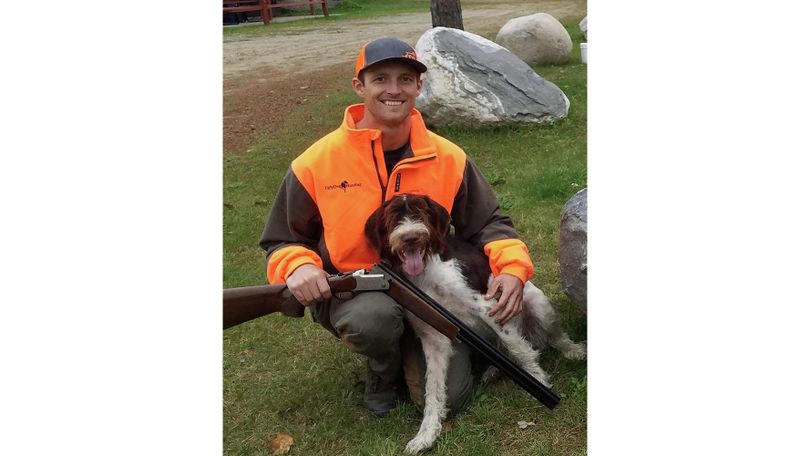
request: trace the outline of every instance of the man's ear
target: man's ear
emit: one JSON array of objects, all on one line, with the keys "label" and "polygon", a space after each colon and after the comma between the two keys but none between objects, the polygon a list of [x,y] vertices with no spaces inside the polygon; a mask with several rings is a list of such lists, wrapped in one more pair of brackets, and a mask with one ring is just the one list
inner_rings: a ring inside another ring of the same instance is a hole
[{"label": "man's ear", "polygon": [[418,96],[420,95],[423,83],[423,80],[421,76],[419,76],[417,80],[417,91],[416,95]]},{"label": "man's ear", "polygon": [[363,81],[362,81],[356,77],[355,76],[352,80],[352,86],[355,92],[358,96],[362,98],[364,95],[364,91],[365,89]]}]

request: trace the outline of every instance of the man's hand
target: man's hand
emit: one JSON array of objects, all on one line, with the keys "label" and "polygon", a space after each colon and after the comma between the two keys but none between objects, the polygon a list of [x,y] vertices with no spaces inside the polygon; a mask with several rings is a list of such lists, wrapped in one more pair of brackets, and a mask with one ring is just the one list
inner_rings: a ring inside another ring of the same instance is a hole
[{"label": "man's hand", "polygon": [[498,324],[503,325],[523,310],[523,294],[524,284],[522,280],[517,277],[507,273],[504,273],[494,278],[485,296],[485,299],[492,299],[500,288],[501,295],[496,305],[492,307],[488,315],[493,316],[497,314],[496,321]]},{"label": "man's hand", "polygon": [[328,274],[323,270],[312,264],[305,264],[293,270],[295,271],[287,278],[286,283],[288,288],[296,299],[304,306],[308,306],[317,301],[327,301],[332,295],[327,280]]}]

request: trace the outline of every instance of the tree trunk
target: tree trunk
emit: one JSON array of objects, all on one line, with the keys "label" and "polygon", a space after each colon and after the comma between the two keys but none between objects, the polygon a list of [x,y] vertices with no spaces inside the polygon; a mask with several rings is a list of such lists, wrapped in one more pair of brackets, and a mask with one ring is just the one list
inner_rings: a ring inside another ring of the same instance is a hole
[{"label": "tree trunk", "polygon": [[433,27],[440,26],[464,30],[463,26],[460,0],[431,0],[431,6],[430,6],[432,22]]}]

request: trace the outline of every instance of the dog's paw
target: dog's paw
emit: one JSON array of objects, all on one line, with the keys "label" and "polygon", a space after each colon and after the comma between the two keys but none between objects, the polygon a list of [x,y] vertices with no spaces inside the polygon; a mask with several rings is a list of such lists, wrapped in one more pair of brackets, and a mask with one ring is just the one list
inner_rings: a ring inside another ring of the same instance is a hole
[{"label": "dog's paw", "polygon": [[405,449],[406,453],[411,455],[415,455],[425,450],[430,448],[434,442],[428,439],[418,435],[408,442]]},{"label": "dog's paw", "polygon": [[539,373],[541,374],[535,375],[535,378],[548,388],[552,388],[552,385],[550,381],[550,377],[547,373],[543,372]]},{"label": "dog's paw", "polygon": [[502,375],[500,370],[494,366],[489,366],[482,375],[481,380],[482,384],[487,385],[492,383],[499,379]]},{"label": "dog's paw", "polygon": [[571,344],[568,350],[563,351],[562,353],[565,358],[573,360],[581,360],[585,359],[586,355],[586,350],[584,344]]}]

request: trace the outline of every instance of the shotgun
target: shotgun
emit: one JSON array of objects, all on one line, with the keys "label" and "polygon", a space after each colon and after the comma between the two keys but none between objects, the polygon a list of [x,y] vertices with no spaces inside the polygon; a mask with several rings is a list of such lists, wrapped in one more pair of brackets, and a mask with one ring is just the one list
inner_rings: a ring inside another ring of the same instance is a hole
[{"label": "shotgun", "polygon": [[[551,410],[559,403],[559,398],[548,388],[448,311],[432,298],[384,263],[377,263],[369,271],[359,270],[351,274],[345,273],[328,276],[327,280],[334,296],[344,299],[350,297],[352,293],[366,291],[380,291],[385,292],[405,308],[451,340],[461,341],[485,358],[526,391]],[[270,313],[279,312],[287,316],[300,317],[304,315],[304,308],[292,295],[284,284],[225,289],[223,293],[223,325],[225,329]]]},{"label": "shotgun", "polygon": [[[299,318],[303,316],[305,307],[299,303],[291,293],[285,284],[265,285],[223,289],[223,330],[271,313],[279,312],[287,316]],[[389,282],[380,274],[367,274],[362,269],[351,274],[346,273],[331,275],[327,278],[332,294],[340,298],[349,298],[353,292],[366,291],[383,291],[389,288]]]}]

